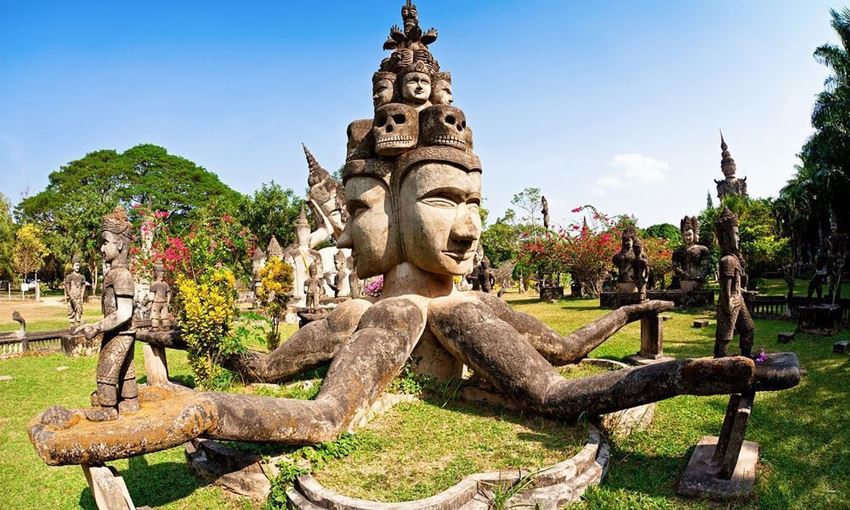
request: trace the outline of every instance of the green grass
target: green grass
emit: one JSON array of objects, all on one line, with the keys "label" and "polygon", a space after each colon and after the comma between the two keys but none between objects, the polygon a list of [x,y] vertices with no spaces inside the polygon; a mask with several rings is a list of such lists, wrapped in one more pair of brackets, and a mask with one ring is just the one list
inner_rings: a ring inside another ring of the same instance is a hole
[{"label": "green grass", "polygon": [[[757,320],[756,347],[764,346],[769,351],[794,350],[809,373],[798,387],[788,391],[758,394],[747,437],[762,446],[755,498],[732,504],[728,508],[803,509],[850,509],[850,402],[846,394],[850,384],[850,357],[835,355],[830,350],[836,338],[850,338],[846,332],[833,339],[797,333],[797,341],[789,346],[777,344],[777,332],[795,329],[793,323]],[[36,455],[26,435],[26,422],[48,406],[84,407],[93,388],[96,359],[53,355],[0,360],[0,375],[12,375],[14,380],[0,383],[0,508],[96,508],[79,466],[48,468]],[[613,442],[610,469],[604,483],[573,508],[592,509],[717,508],[713,505],[677,498],[675,484],[700,436],[718,434],[727,401],[722,397],[682,397],[661,402],[650,430]],[[172,509],[254,508],[246,499],[236,499],[194,477],[186,465],[182,447],[112,464],[122,473],[136,504]],[[665,323],[665,353],[679,357],[710,356],[713,347],[714,311],[709,309],[670,313],[673,318]],[[595,300],[568,300],[543,304],[528,296],[508,295],[515,308],[537,316],[561,333],[567,333],[606,313]],[[591,354],[595,356],[620,360],[639,349],[639,324],[630,324]],[[193,384],[184,353],[169,350],[169,367],[173,378],[185,384]],[[308,398],[316,391],[300,382],[282,389],[260,387],[244,391]],[[410,497],[437,489],[420,487],[424,478],[387,490],[386,499]],[[432,408],[417,411],[426,429],[432,413],[446,412],[453,416],[475,414]],[[358,469],[365,450],[343,461],[351,469]],[[694,318],[707,318],[713,323],[708,329],[691,329]],[[401,440],[410,454],[428,446],[417,446],[412,438]],[[484,426],[501,427],[499,417],[486,417]],[[466,441],[483,449],[489,448],[491,436],[485,441]],[[141,351],[137,345],[137,367],[141,373]],[[386,470],[403,471],[392,464]],[[66,371],[56,371],[57,366],[68,366]],[[455,441],[464,442],[464,437],[458,433]],[[306,375],[308,381],[322,374]]]},{"label": "green grass", "polygon": [[528,468],[534,470],[565,460],[576,453],[586,443],[587,429],[534,417],[521,417],[494,409],[450,401],[443,406],[444,400],[435,399],[423,402],[403,403],[376,419],[358,433],[359,445],[350,456],[332,461],[315,473],[316,478],[323,484],[347,496],[388,502],[407,501],[429,497],[456,484],[466,476],[474,473],[513,468]]},{"label": "green grass", "polygon": [[[784,280],[780,279],[763,279],[758,289],[759,295],[770,296],[785,296],[787,293],[787,286]],[[795,282],[794,296],[805,296],[808,288],[809,280],[805,279],[796,279]],[[822,286],[825,294],[827,290],[827,285]]]}]

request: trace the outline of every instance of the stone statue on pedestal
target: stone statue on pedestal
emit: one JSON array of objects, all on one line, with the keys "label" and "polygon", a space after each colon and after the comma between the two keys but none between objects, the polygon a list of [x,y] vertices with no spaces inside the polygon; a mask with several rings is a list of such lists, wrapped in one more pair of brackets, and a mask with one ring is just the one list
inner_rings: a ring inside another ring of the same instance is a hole
[{"label": "stone statue on pedestal", "polygon": [[634,268],[635,256],[633,248],[637,241],[637,236],[634,227],[629,227],[622,233],[621,249],[612,259],[613,263],[618,270],[617,281],[617,291],[630,293],[637,291]]},{"label": "stone statue on pedestal", "polygon": [[633,274],[634,274],[636,290],[640,297],[640,301],[647,301],[647,296],[646,289],[649,273],[649,263],[647,255],[642,252],[642,245],[638,240],[633,246],[634,257],[633,266]]},{"label": "stone statue on pedestal", "polygon": [[746,178],[736,178],[736,164],[729,151],[726,143],[721,132],[721,147],[722,153],[721,168],[725,178],[724,180],[715,180],[718,197],[722,203],[723,199],[727,196],[732,195],[745,197],[748,196]]},{"label": "stone statue on pedestal", "polygon": [[293,284],[292,297],[290,304],[296,307],[302,307],[306,306],[305,284],[308,278],[311,265],[316,265],[317,274],[322,273],[322,264],[319,252],[310,248],[309,244],[310,228],[304,208],[302,208],[300,215],[295,224],[296,242],[284,251],[283,260],[293,268]]},{"label": "stone statue on pedestal", "polygon": [[739,247],[738,217],[727,208],[725,208],[715,221],[715,231],[722,253],[718,271],[720,290],[717,308],[717,322],[714,354],[716,358],[727,356],[727,347],[736,331],[739,337],[741,356],[751,356],[754,337],[754,324],[744,299],[747,281],[744,259]]},{"label": "stone statue on pedestal", "polygon": [[85,295],[85,288],[88,284],[84,276],[79,272],[80,266],[80,261],[78,256],[74,255],[72,262],[72,272],[67,275],[63,282],[64,290],[69,308],[68,315],[71,327],[74,328],[80,325],[82,321],[83,306]]},{"label": "stone statue on pedestal", "polygon": [[101,252],[109,268],[103,279],[102,302],[103,319],[96,323],[79,326],[74,332],[84,334],[88,340],[102,333],[103,338],[97,366],[97,390],[92,396],[93,408],[83,411],[89,421],[103,421],[116,419],[119,413],[138,411],[139,406],[134,364],[134,338],[130,321],[133,315],[134,281],[128,267],[132,227],[123,208],[119,208],[103,218]]},{"label": "stone statue on pedestal", "polygon": [[324,281],[318,274],[318,267],[316,261],[309,266],[309,276],[304,282],[304,290],[306,297],[306,308],[312,312],[320,308],[321,303],[321,299],[324,294]]},{"label": "stone statue on pedestal", "polygon": [[707,278],[710,268],[710,250],[705,246],[698,244],[700,226],[698,218],[694,216],[685,216],[680,222],[680,229],[683,240],[683,246],[676,248],[672,255],[672,261],[674,277],[678,280],[680,288],[684,291],[689,292],[701,289]]}]

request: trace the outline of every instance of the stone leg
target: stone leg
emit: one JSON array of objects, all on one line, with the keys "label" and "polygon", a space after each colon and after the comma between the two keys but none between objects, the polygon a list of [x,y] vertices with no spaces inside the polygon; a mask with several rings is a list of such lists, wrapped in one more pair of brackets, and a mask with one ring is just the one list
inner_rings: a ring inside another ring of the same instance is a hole
[{"label": "stone leg", "polygon": [[87,481],[92,491],[96,503],[99,510],[136,510],[125,483],[122,478],[115,469],[109,466],[91,466],[83,464],[82,467]]},{"label": "stone leg", "polygon": [[714,357],[719,358],[727,356],[728,349],[728,345],[733,338],[739,314],[743,306],[734,306],[730,313],[720,304],[717,311],[717,321],[715,337]]},{"label": "stone leg", "polygon": [[654,316],[673,308],[674,304],[668,301],[653,300],[638,304],[623,306],[597,319],[568,335],[562,336],[531,315],[514,311],[503,301],[497,297],[484,293],[475,293],[474,297],[487,305],[499,318],[507,323],[550,363],[557,366],[574,363],[583,358],[627,324],[636,320]]},{"label": "stone leg", "polygon": [[747,307],[744,304],[740,309],[737,319],[735,322],[735,329],[739,336],[739,343],[742,356],[751,356],[754,342],[754,323],[749,312]]},{"label": "stone leg", "polygon": [[167,385],[169,381],[166,352],[164,347],[152,345],[145,343],[142,346],[144,358],[145,370],[147,377],[147,383],[151,385]]},{"label": "stone leg", "polygon": [[751,359],[740,357],[717,359],[675,360],[578,379],[565,379],[526,341],[506,322],[498,318],[483,302],[455,297],[437,298],[430,303],[428,324],[432,331],[448,350],[529,411],[573,421],[583,415],[597,415],[621,410],[683,394],[705,395],[734,393],[747,390],[753,382],[756,367]]}]

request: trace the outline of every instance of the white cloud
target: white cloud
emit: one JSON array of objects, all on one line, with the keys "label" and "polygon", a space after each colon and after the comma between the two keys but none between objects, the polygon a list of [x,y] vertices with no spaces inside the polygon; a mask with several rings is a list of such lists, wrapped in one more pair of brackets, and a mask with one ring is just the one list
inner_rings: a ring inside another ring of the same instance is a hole
[{"label": "white cloud", "polygon": [[596,185],[603,188],[621,188],[625,187],[625,182],[619,177],[611,175],[613,176],[608,176],[597,179],[595,182]]},{"label": "white cloud", "polygon": [[[637,153],[616,154],[608,166],[623,170],[623,175],[630,180],[644,183],[662,181],[667,177],[665,173],[669,168],[669,164],[665,161],[659,160]],[[598,184],[602,184],[598,181],[608,178],[604,178],[597,181]]]}]

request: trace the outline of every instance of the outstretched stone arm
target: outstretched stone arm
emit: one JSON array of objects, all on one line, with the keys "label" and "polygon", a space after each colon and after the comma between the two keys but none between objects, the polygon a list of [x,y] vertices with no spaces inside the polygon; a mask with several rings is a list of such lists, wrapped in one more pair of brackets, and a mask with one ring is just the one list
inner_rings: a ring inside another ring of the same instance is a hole
[{"label": "outstretched stone arm", "polygon": [[29,424],[29,436],[39,454],[48,465],[95,464],[171,448],[197,437],[231,440],[308,444],[332,439],[348,427],[360,411],[369,407],[402,368],[425,328],[427,305],[421,298],[399,297],[384,300],[364,312],[358,330],[339,349],[316,399],[311,401],[211,392],[203,393],[186,392],[170,393],[160,388],[148,388],[148,396],[143,395],[142,410],[110,422],[90,422],[81,418],[80,413],[56,407],[48,409]]},{"label": "outstretched stone arm", "polygon": [[649,315],[663,312],[674,308],[674,302],[653,300],[637,304],[624,306],[593,321],[566,336],[562,336],[531,315],[515,311],[500,298],[486,293],[473,294],[491,308],[497,317],[507,323],[550,363],[557,366],[574,363],[583,358],[627,324]]},{"label": "outstretched stone arm", "polygon": [[342,344],[350,339],[365,312],[372,304],[363,298],[344,302],[330,313],[325,319],[312,322],[299,330],[270,354],[253,351],[232,356],[223,363],[225,367],[237,373],[247,382],[281,382],[293,376],[331,361]]},{"label": "outstretched stone arm", "polygon": [[[684,394],[705,395],[735,393],[761,386],[753,360],[744,357],[710,358],[675,360],[578,379],[565,379],[508,323],[497,316],[490,307],[479,301],[461,297],[434,299],[429,308],[429,328],[446,348],[461,359],[475,371],[529,411],[573,421],[583,415],[596,415],[620,410]],[[799,379],[799,367],[793,367],[779,383],[770,383],[773,389],[795,386]]]}]

